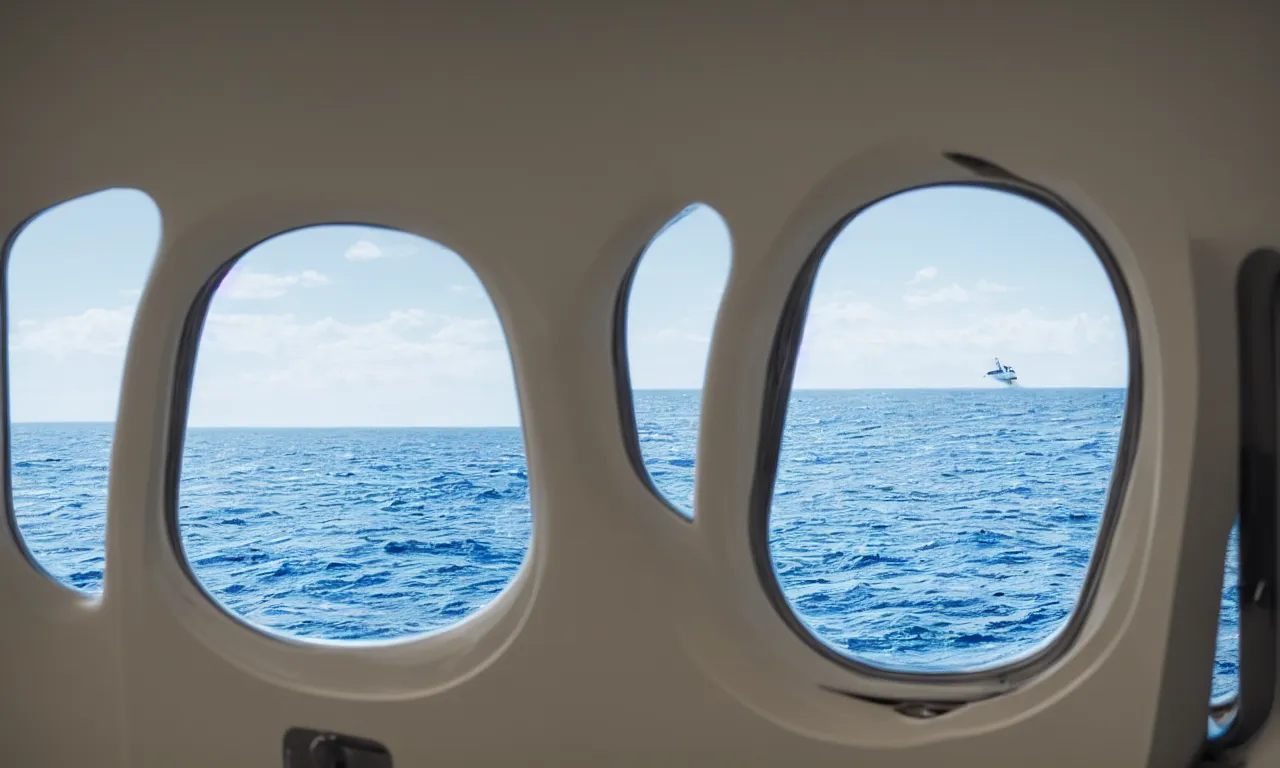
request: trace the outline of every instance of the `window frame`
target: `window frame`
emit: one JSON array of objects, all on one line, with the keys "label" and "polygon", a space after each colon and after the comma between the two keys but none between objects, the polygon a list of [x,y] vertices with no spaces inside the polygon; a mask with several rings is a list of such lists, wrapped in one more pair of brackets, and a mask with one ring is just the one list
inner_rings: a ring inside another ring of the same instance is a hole
[{"label": "window frame", "polygon": [[[697,515],[693,503],[687,515],[658,488],[646,466],[635,414],[634,391],[631,382],[628,348],[627,344],[629,305],[635,278],[648,250],[666,231],[701,207],[705,207],[720,215],[713,206],[699,201],[688,204],[668,219],[646,242],[630,262],[620,282],[614,303],[612,337],[613,365],[617,409],[624,450],[632,469],[649,492],[671,513],[684,523],[692,523]],[[701,431],[699,427],[694,446],[694,476],[697,483],[697,446]],[[705,391],[705,379],[710,360],[708,350],[708,358],[703,365],[703,391]],[[721,292],[720,304],[723,300],[727,283]]]},{"label": "window frame", "polygon": [[1239,616],[1237,676],[1238,686],[1235,697],[1210,704],[1210,722],[1221,730],[1208,736],[1206,749],[1214,754],[1245,744],[1259,732],[1268,719],[1274,704],[1276,669],[1275,589],[1277,574],[1276,548],[1278,491],[1276,474],[1280,464],[1277,449],[1280,412],[1277,364],[1280,359],[1280,251],[1263,247],[1248,254],[1238,270],[1236,282],[1239,384],[1239,478],[1238,604]]},{"label": "window frame", "polygon": [[170,549],[181,572],[209,606],[245,629],[288,645],[301,645],[308,642],[254,624],[222,604],[213,596],[194,572],[183,545],[179,518],[180,486],[194,374],[203,330],[214,295],[230,271],[253,249],[275,237],[306,228],[296,227],[255,241],[226,260],[201,286],[184,319],[176,355],[176,367],[172,391],[163,477],[163,521]]},{"label": "window frame", "polygon": [[[149,192],[139,187],[124,185],[109,185],[56,201],[22,219],[6,236],[0,246],[0,365],[0,420],[2,424],[0,436],[0,461],[4,462],[0,476],[0,493],[3,503],[4,526],[14,547],[37,577],[39,585],[51,585],[62,600],[68,595],[81,604],[99,605],[105,593],[107,568],[105,530],[103,545],[103,587],[96,591],[82,589],[64,581],[43,565],[40,559],[28,545],[17,518],[13,494],[13,479],[10,332],[10,263],[13,249],[27,228],[42,217],[60,208],[94,196],[113,191],[125,191],[140,193],[154,206],[160,223],[161,236],[148,259],[148,272],[154,268],[163,236],[164,218],[159,205]],[[116,408],[111,423],[109,458],[115,449],[115,435],[119,419],[119,400],[123,395],[124,378],[127,355],[137,318],[136,311],[130,323],[125,359],[122,363]],[[108,459],[108,471],[103,484],[104,519],[109,517],[109,484],[112,460]],[[148,279],[144,278],[140,290],[146,290]]]},{"label": "window frame", "polygon": [[9,267],[13,248],[24,231],[39,217],[59,206],[86,196],[81,195],[47,207],[23,219],[5,238],[0,256],[0,368],[3,372],[2,382],[3,395],[0,399],[0,419],[4,420],[0,458],[3,462],[3,471],[0,475],[0,491],[3,495],[5,524],[11,541],[27,564],[43,581],[47,581],[60,591],[90,602],[100,602],[101,593],[93,593],[78,589],[62,581],[45,568],[27,544],[18,522],[13,497],[13,471],[10,366]]},{"label": "window frame", "polygon": [[[290,234],[319,227],[358,227],[388,230],[430,239],[411,230],[364,221],[340,218],[294,225],[257,238],[222,262],[200,287],[185,314],[178,342],[170,401],[162,481],[163,521],[167,546],[183,576],[218,617],[230,621],[239,629],[285,649],[336,647],[347,648],[372,648],[438,642],[441,637],[456,633],[508,594],[532,561],[534,529],[532,525],[522,561],[516,572],[493,598],[469,613],[446,625],[406,635],[383,639],[340,640],[329,638],[295,636],[268,626],[256,624],[220,601],[208,590],[191,565],[184,546],[179,518],[180,488],[191,397],[202,334],[215,294],[228,274],[252,251],[265,243]],[[476,278],[491,305],[493,301],[489,287],[466,258],[449,248]],[[508,334],[495,304],[494,310],[513,371],[515,363]],[[521,414],[521,442],[527,463],[528,451]],[[513,376],[516,397],[519,404],[519,385]],[[534,516],[531,491],[530,514]]]},{"label": "window frame", "polygon": [[[844,669],[873,679],[903,683],[962,686],[980,682],[996,683],[993,695],[1009,691],[1044,671],[1074,644],[1088,619],[1097,592],[1132,471],[1140,430],[1143,386],[1141,344],[1132,293],[1118,263],[1104,238],[1077,209],[1047,188],[1014,175],[984,160],[950,152],[945,157],[977,177],[971,180],[929,182],[910,186],[875,198],[839,219],[815,244],[793,281],[776,329],[769,357],[748,515],[749,544],[760,588],[783,623],[817,655]],[[1093,250],[1112,286],[1124,324],[1128,349],[1129,376],[1123,422],[1107,496],[1089,565],[1073,610],[1063,627],[1033,650],[998,665],[963,671],[908,671],[883,668],[841,653],[811,631],[788,602],[776,575],[769,543],[769,521],[787,410],[810,299],[819,268],[836,237],[859,215],[877,204],[906,192],[945,187],[983,188],[1018,195],[1058,215],[1077,230]],[[920,717],[938,713],[940,707],[925,703]],[[862,698],[867,698],[853,691],[839,691]],[[905,706],[921,702],[896,702]]]}]

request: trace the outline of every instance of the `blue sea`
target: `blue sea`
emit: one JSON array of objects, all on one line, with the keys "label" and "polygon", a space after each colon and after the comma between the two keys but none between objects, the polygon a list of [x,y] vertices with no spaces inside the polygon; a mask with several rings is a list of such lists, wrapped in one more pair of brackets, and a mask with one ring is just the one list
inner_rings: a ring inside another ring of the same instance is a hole
[{"label": "blue sea", "polygon": [[[1099,389],[797,391],[789,408],[771,515],[771,553],[783,592],[800,619],[831,646],[855,658],[895,669],[934,670],[987,666],[1029,651],[1055,634],[1072,610],[1095,543],[1121,429],[1125,392]],[[339,639],[398,637],[449,625],[493,598],[512,578],[525,556],[531,527],[527,471],[520,432],[513,428],[194,429],[187,431],[179,506],[184,547],[194,572],[216,599],[251,622],[288,634]],[[26,544],[50,574],[79,590],[100,591],[103,577],[105,487],[111,435],[110,424],[14,424],[12,430],[14,507]],[[639,391],[635,412],[646,464],[656,486],[677,509],[691,508],[699,396],[697,391]],[[1225,578],[1213,696],[1225,697],[1236,689],[1237,619],[1234,533]]]}]

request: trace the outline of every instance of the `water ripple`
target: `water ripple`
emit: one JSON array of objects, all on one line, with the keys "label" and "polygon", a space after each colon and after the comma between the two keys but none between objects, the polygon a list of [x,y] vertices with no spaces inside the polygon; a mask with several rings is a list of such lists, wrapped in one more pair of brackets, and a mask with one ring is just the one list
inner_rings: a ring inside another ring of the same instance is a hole
[{"label": "water ripple", "polygon": [[[1108,390],[1012,390],[1004,391],[796,392],[790,410],[770,522],[771,550],[782,589],[803,620],[831,646],[864,660],[911,669],[958,668],[1023,652],[1057,631],[1071,612],[1092,550],[1122,419],[1123,392]],[[447,626],[489,602],[512,579],[526,554],[531,528],[527,472],[520,435],[516,429],[192,429],[185,445],[179,516],[186,554],[202,584],[222,603],[251,622],[296,636],[352,639],[397,637]],[[79,590],[100,591],[103,575],[105,488],[112,428],[101,424],[14,424],[12,445],[15,511],[26,543],[50,574]],[[691,508],[699,398],[697,392],[638,392],[635,409],[645,458],[656,485],[674,504]],[[1214,681],[1215,696],[1235,689],[1237,617],[1234,566],[1228,573]]]}]

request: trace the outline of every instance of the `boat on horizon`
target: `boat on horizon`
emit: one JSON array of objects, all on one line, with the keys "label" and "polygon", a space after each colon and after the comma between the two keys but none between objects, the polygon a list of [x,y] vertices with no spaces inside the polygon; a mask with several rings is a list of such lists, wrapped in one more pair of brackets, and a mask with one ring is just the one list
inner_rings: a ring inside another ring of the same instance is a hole
[{"label": "boat on horizon", "polygon": [[1012,367],[1002,364],[998,358],[994,358],[994,368],[986,373],[986,377],[990,378],[1007,386],[1014,386],[1017,382],[1017,376],[1016,371]]}]

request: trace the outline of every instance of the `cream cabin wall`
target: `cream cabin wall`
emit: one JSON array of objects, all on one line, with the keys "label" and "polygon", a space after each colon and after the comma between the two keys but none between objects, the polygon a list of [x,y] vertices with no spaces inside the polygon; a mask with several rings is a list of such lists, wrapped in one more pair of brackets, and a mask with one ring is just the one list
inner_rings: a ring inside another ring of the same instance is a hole
[{"label": "cream cabin wall", "polygon": [[[0,605],[8,616],[0,657],[0,732],[24,765],[278,765],[281,734],[293,724],[329,728],[384,741],[400,764],[654,765],[1181,765],[1203,740],[1209,677],[1213,641],[1222,553],[1235,507],[1234,380],[1216,373],[1234,342],[1223,279],[1253,246],[1280,244],[1280,8],[1264,3],[1065,4],[764,2],[612,5],[552,1],[538,4],[99,3],[11,4],[0,11],[0,224],[7,232],[49,205],[108,186],[133,186],[153,196],[163,215],[163,239],[131,336],[111,469],[105,594],[98,603],[62,590],[29,565],[12,537],[0,537]],[[1063,194],[1105,234],[1133,292],[1145,379],[1136,462],[1098,600],[1080,639],[1055,667],[1019,690],[924,722],[816,687],[825,670],[784,640],[743,574],[741,527],[753,465],[767,354],[787,286],[814,233],[860,194],[937,172],[944,150],[980,156]],[[202,286],[228,258],[288,227],[341,219],[398,227],[442,242],[468,260],[492,296],[513,350],[535,511],[533,545],[522,572],[498,601],[457,628],[396,648],[293,648],[255,634],[201,599],[177,563],[165,529],[164,475],[183,323]],[[672,214],[693,200],[712,204],[729,226],[735,251],[704,390],[696,523],[672,516],[628,464],[618,424],[611,345],[613,301],[629,262]],[[1280,763],[1270,731],[1254,764]]]}]

